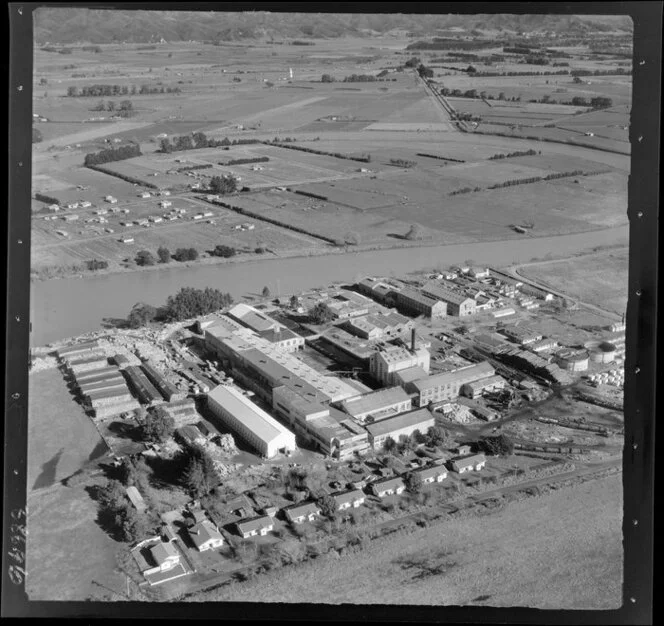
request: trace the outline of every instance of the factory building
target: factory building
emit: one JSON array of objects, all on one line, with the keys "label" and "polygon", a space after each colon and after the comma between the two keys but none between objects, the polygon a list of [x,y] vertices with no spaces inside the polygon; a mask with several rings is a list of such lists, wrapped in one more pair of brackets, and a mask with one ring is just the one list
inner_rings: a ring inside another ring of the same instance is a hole
[{"label": "factory building", "polygon": [[282,326],[278,322],[255,308],[243,303],[239,303],[228,310],[228,316],[244,325],[257,333],[275,329]]},{"label": "factory building", "polygon": [[207,401],[208,408],[225,426],[229,428],[265,457],[269,458],[275,456],[279,451],[296,450],[295,435],[252,402],[236,389],[221,384],[208,394]]},{"label": "factory building", "polygon": [[286,352],[296,352],[296,351],[304,348],[305,343],[305,339],[301,336],[289,329],[284,327],[277,327],[277,328],[259,332],[258,335]]},{"label": "factory building", "polygon": [[426,296],[445,303],[447,308],[447,314],[451,316],[465,317],[476,313],[476,304],[475,300],[457,292],[451,289],[447,289],[436,283],[427,283],[421,288],[421,292]]},{"label": "factory building", "polygon": [[485,391],[489,391],[489,392],[505,388],[506,381],[499,375],[494,375],[474,381],[462,385],[460,392],[463,396],[473,399],[482,395]]},{"label": "factory building", "polygon": [[370,372],[373,377],[385,385],[392,385],[396,383],[396,376],[397,372],[414,367],[420,367],[428,373],[430,365],[430,353],[425,347],[416,347],[415,337],[411,335],[411,344],[410,349],[400,346],[391,346],[380,350],[371,355],[370,360]]},{"label": "factory building", "polygon": [[139,401],[144,404],[149,404],[162,400],[162,396],[159,392],[148,379],[141,369],[137,366],[127,366],[124,370],[130,385]]},{"label": "factory building", "polygon": [[363,294],[384,305],[390,306],[393,302],[396,291],[394,286],[375,278],[368,277],[363,279],[356,284],[357,289]]},{"label": "factory building", "polygon": [[165,378],[163,374],[156,369],[153,365],[148,362],[143,362],[141,368],[149,380],[161,394],[165,400],[169,401],[176,400],[181,400],[186,397],[186,393],[180,390],[167,380]]},{"label": "factory building", "polygon": [[513,341],[523,346],[527,346],[531,344],[535,344],[543,339],[542,334],[525,326],[511,325],[513,326],[507,326],[501,329],[501,332],[507,337]]},{"label": "factory building", "polygon": [[463,385],[494,375],[496,370],[487,362],[482,362],[473,365],[452,371],[442,373],[409,383],[406,387],[406,391],[417,394],[415,402],[421,407],[425,406],[432,402],[448,400],[458,397]]},{"label": "factory building", "polygon": [[444,317],[448,314],[448,307],[446,303],[437,298],[433,298],[419,292],[411,288],[407,287],[394,294],[395,303],[398,308],[405,313],[416,316],[422,315],[434,319]]},{"label": "factory building", "polygon": [[380,449],[388,437],[397,442],[402,434],[409,437],[416,431],[425,434],[430,427],[434,426],[435,422],[433,415],[425,408],[421,408],[414,411],[402,414],[370,424],[366,424],[366,429],[369,435],[369,441],[375,450]]},{"label": "factory building", "polygon": [[369,315],[357,318],[353,318],[344,323],[344,327],[347,331],[356,336],[364,339],[373,340],[381,339],[387,337],[396,337],[412,330],[415,325],[412,319],[406,317],[395,312],[391,312],[385,315]]},{"label": "factory building", "polygon": [[412,409],[412,401],[409,395],[400,387],[393,387],[391,388],[383,389],[355,398],[347,399],[340,403],[340,408],[347,413],[357,421],[363,423],[367,421],[378,421]]}]

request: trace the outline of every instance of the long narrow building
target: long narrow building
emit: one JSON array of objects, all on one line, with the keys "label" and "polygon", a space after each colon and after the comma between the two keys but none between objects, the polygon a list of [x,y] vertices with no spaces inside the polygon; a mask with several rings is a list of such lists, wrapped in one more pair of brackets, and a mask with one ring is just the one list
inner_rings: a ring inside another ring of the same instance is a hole
[{"label": "long narrow building", "polygon": [[159,392],[148,379],[141,369],[137,366],[127,366],[124,371],[129,380],[129,383],[140,402],[144,404],[150,404],[154,402],[162,400],[162,396]]},{"label": "long narrow building", "polygon": [[231,430],[259,452],[263,456],[269,458],[275,456],[279,451],[296,450],[295,435],[236,389],[224,385],[220,385],[212,390],[207,397],[207,405],[212,414],[220,420],[222,424]]}]

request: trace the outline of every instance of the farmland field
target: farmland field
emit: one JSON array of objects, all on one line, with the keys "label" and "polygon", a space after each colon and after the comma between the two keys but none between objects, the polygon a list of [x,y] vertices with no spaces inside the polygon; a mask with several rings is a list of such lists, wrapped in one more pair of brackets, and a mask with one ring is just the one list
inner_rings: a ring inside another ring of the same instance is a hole
[{"label": "farmland field", "polygon": [[549,285],[555,289],[564,290],[572,296],[619,314],[626,312],[627,297],[624,287],[627,282],[628,250],[624,250],[605,252],[575,260],[549,262],[525,267],[519,271],[525,276]]},{"label": "farmland field", "polygon": [[[382,604],[524,606],[546,609],[615,609],[621,605],[622,569],[622,492],[620,475],[574,486],[546,496],[513,503],[505,509],[490,516],[453,521],[401,537],[381,540],[359,553],[263,575],[252,581],[200,594],[194,601],[238,601]],[[431,564],[442,567],[436,576],[426,576],[423,571]]]}]

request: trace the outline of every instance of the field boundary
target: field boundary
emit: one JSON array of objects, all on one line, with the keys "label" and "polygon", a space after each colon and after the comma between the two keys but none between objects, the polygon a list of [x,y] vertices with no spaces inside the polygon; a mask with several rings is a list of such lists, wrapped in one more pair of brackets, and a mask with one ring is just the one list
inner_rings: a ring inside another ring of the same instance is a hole
[{"label": "field boundary", "polygon": [[520,136],[499,132],[492,132],[475,129],[473,133],[482,135],[497,136],[513,139],[527,140],[554,143],[576,146],[588,149],[628,156],[631,156],[631,152],[624,151],[598,146],[594,146],[589,144],[578,142],[571,140],[559,140],[548,138],[522,135]]}]

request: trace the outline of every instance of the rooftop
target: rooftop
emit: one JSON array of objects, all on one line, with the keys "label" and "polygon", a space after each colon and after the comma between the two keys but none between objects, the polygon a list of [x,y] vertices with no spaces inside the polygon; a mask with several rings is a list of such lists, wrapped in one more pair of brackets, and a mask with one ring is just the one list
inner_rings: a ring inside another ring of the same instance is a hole
[{"label": "rooftop", "polygon": [[465,295],[450,289],[443,287],[436,283],[426,283],[422,288],[422,292],[432,297],[442,301],[460,305],[472,299]]},{"label": "rooftop", "polygon": [[272,527],[274,524],[273,520],[268,515],[259,516],[250,518],[246,518],[237,522],[236,524],[241,533]]},{"label": "rooftop", "polygon": [[470,377],[477,379],[493,375],[496,372],[489,362],[482,362],[472,365],[448,372],[444,372],[415,381],[412,384],[417,391],[421,391],[450,383],[466,380]]},{"label": "rooftop", "polygon": [[410,287],[407,287],[399,291],[400,296],[404,297],[412,301],[420,303],[426,306],[434,306],[438,301]]},{"label": "rooftop", "polygon": [[283,434],[290,434],[290,431],[283,426],[259,407],[235,389],[224,385],[219,385],[208,393],[208,400],[224,408],[243,423],[257,436],[265,442],[269,442]]},{"label": "rooftop", "polygon": [[223,537],[219,531],[210,520],[204,520],[189,528],[188,531],[190,536],[197,548],[212,539],[223,539]]},{"label": "rooftop", "polygon": [[289,340],[294,339],[301,339],[300,335],[287,328],[275,328],[263,331],[259,331],[259,336],[273,343],[281,341]]},{"label": "rooftop", "polygon": [[396,376],[401,380],[402,384],[404,384],[427,377],[427,372],[420,366],[413,366],[401,370],[396,373]]},{"label": "rooftop", "polygon": [[429,421],[433,421],[433,416],[427,408],[422,408],[382,420],[367,425],[366,430],[375,438],[389,433],[396,430],[413,426]]},{"label": "rooftop", "polygon": [[342,406],[347,413],[352,416],[356,416],[371,411],[378,411],[391,405],[409,400],[409,395],[400,387],[396,386],[389,388],[380,390],[355,398],[350,398],[343,401]]}]

